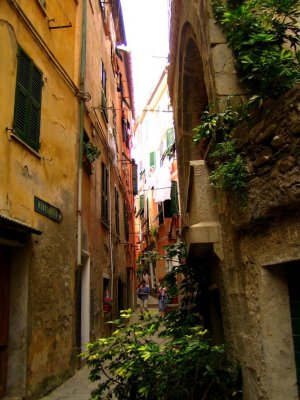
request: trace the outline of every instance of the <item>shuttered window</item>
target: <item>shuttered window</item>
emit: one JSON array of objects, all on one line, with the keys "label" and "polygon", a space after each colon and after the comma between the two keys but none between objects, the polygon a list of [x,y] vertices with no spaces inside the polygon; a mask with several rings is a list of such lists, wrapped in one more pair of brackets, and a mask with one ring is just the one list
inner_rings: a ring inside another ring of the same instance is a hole
[{"label": "shuttered window", "polygon": [[172,181],[171,186],[171,198],[170,200],[166,200],[163,202],[164,208],[163,206],[164,212],[164,217],[166,218],[170,218],[174,215],[176,215],[179,213],[178,196],[177,183],[176,181]]},{"label": "shuttered window", "polygon": [[175,137],[174,132],[174,128],[171,128],[166,131],[166,140],[167,148],[168,148],[174,143]]},{"label": "shuttered window", "polygon": [[172,181],[171,184],[171,215],[177,215],[179,212],[178,196],[178,192],[177,183],[176,181]]},{"label": "shuttered window", "polygon": [[101,166],[101,221],[107,226],[108,226],[109,220],[109,215],[108,211],[109,211],[108,184],[109,184],[108,179],[108,170],[105,164],[102,161]]},{"label": "shuttered window", "polygon": [[116,233],[119,234],[120,234],[120,215],[119,198],[119,193],[117,188],[115,186],[115,221]]},{"label": "shuttered window", "polygon": [[138,171],[138,167],[133,158],[132,163],[132,182],[133,194],[134,196],[137,195],[138,191],[138,179],[137,175]]},{"label": "shuttered window", "polygon": [[124,212],[124,229],[126,241],[130,240],[129,239],[129,218],[130,218],[128,209],[125,200],[123,204]]},{"label": "shuttered window", "polygon": [[101,99],[102,111],[106,122],[108,122],[107,103],[107,77],[105,67],[103,61],[101,61],[101,82],[102,88]]},{"label": "shuttered window", "polygon": [[21,48],[19,48],[18,57],[17,79],[16,86],[14,120],[14,129],[17,135],[32,148],[38,151],[39,149],[40,129],[41,107],[42,87],[43,83],[42,78],[42,74],[29,57]]},{"label": "shuttered window", "polygon": [[151,151],[149,158],[150,163],[150,167],[154,167],[154,169],[156,165],[155,152],[156,151],[152,152]]}]

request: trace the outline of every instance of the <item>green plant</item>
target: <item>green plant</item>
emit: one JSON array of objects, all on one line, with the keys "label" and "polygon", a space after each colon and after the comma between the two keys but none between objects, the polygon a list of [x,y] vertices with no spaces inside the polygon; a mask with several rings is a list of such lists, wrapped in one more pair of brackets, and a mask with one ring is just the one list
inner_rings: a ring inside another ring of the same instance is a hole
[{"label": "green plant", "polygon": [[213,7],[216,20],[222,25],[228,44],[232,48],[236,61],[236,67],[242,81],[244,81],[253,92],[265,98],[270,97],[277,97],[300,81],[299,58],[300,30],[297,24],[297,19],[300,15],[300,9],[299,0],[256,0],[230,1],[228,7],[220,0],[213,0]]},{"label": "green plant", "polygon": [[166,257],[175,263],[168,277],[184,276],[178,288],[182,297],[179,309],[168,314],[163,318],[154,315],[148,314],[148,318],[139,323],[130,323],[133,315],[131,309],[121,311],[119,319],[109,322],[116,328],[110,337],[100,339],[87,345],[87,352],[82,355],[91,369],[90,380],[99,382],[98,386],[92,393],[91,400],[110,399],[114,397],[121,400],[179,400],[183,399],[192,400],[240,400],[242,396],[240,371],[236,364],[228,360],[226,345],[212,345],[209,333],[199,322],[199,297],[204,284],[204,278],[199,267],[195,268],[189,267],[186,262],[186,245],[182,242],[166,246]]},{"label": "green plant", "polygon": [[198,327],[191,327],[187,326],[181,336],[174,337],[171,330],[164,327],[162,322],[159,318],[149,316],[148,320],[142,323],[127,324],[133,310],[126,310],[121,312],[121,318],[111,322],[116,328],[111,337],[99,339],[95,342],[87,345],[87,351],[83,356],[91,369],[90,376],[91,381],[99,381],[99,385],[92,393],[91,400],[109,399],[114,395],[117,399],[124,400],[140,399],[157,400],[179,400],[183,399],[192,400],[200,398],[204,400],[229,399],[241,399],[239,372],[235,365],[228,362],[225,345],[213,346],[206,331]]},{"label": "green plant", "polygon": [[249,100],[235,107],[230,104],[231,99],[227,99],[224,107],[220,106],[220,101],[213,104],[202,115],[200,123],[194,130],[195,134],[193,138],[194,143],[209,139],[211,143],[209,158],[213,170],[210,177],[213,188],[232,193],[237,198],[246,199],[247,177],[246,163],[238,153],[235,140],[235,129],[241,122],[249,120],[253,110],[261,106],[263,100],[269,97],[277,97],[291,88],[300,81],[300,70],[299,66],[300,54],[299,50],[300,40],[300,29],[297,24],[297,20],[300,16],[300,7],[299,0],[229,0],[226,6],[222,0],[212,0],[215,19],[222,25],[228,44],[233,51],[240,80],[246,84],[252,94]]},{"label": "green plant", "polygon": [[234,129],[241,123],[248,120],[252,109],[255,105],[260,104],[261,99],[260,96],[252,96],[248,102],[242,103],[238,106],[234,107],[232,106],[230,97],[226,99],[225,107],[222,103],[222,111],[217,111],[217,107],[220,106],[221,100],[211,105],[211,111],[205,111],[202,116],[201,122],[195,129],[194,142],[196,143],[203,139],[212,139],[212,144],[208,159],[213,170],[210,176],[211,183],[213,188],[225,192],[231,193],[235,199],[245,201],[247,192],[247,172],[246,163],[238,153],[236,142],[234,138]]},{"label": "green plant", "polygon": [[94,145],[90,142],[83,142],[83,148],[84,154],[86,157],[89,163],[91,164],[97,159],[98,159],[101,153],[98,147]]},{"label": "green plant", "polygon": [[[202,115],[200,124],[193,129],[195,133],[193,137],[194,144],[204,139],[210,139],[212,138],[216,141],[226,140],[231,134],[234,128],[241,122],[249,117],[248,103],[241,103],[238,107],[233,107],[231,103],[233,97],[227,97],[224,105],[224,101],[220,100],[210,105],[209,110],[204,111]],[[223,110],[219,111],[220,105]]]}]

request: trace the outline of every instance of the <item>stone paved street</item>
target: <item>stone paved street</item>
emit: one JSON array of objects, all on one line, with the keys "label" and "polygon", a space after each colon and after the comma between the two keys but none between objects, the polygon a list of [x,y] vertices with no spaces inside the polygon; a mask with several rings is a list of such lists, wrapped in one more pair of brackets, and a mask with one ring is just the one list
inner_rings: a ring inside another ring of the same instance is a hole
[{"label": "stone paved street", "polygon": [[87,366],[76,372],[75,375],[68,380],[48,395],[42,398],[41,400],[89,400],[91,396],[90,395],[91,391],[97,386],[97,382],[89,382],[88,377],[89,371]]}]

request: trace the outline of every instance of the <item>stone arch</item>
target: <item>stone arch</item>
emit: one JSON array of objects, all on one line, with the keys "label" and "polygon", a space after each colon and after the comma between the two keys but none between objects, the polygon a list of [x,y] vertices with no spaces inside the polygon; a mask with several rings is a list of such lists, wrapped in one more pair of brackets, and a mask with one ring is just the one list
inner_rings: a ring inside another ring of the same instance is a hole
[{"label": "stone arch", "polygon": [[204,144],[199,144],[195,145],[193,142],[194,128],[199,124],[202,112],[206,109],[208,102],[208,97],[205,82],[203,63],[200,51],[195,38],[195,34],[190,24],[186,23],[183,27],[181,37],[179,55],[179,69],[178,90],[177,97],[178,101],[177,118],[177,144],[178,164],[179,180],[182,182],[181,187],[182,198],[186,198],[186,183],[189,171],[189,165],[190,161],[203,159],[204,153]]}]

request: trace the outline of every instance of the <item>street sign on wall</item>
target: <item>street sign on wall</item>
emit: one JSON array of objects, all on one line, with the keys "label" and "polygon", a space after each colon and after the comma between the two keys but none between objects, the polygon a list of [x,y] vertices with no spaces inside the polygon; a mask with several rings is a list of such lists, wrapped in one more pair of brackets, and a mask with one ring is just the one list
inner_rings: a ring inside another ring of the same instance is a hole
[{"label": "street sign on wall", "polygon": [[56,222],[61,222],[62,218],[62,214],[60,210],[57,208],[35,196],[34,199],[34,210],[39,213],[55,221]]}]

